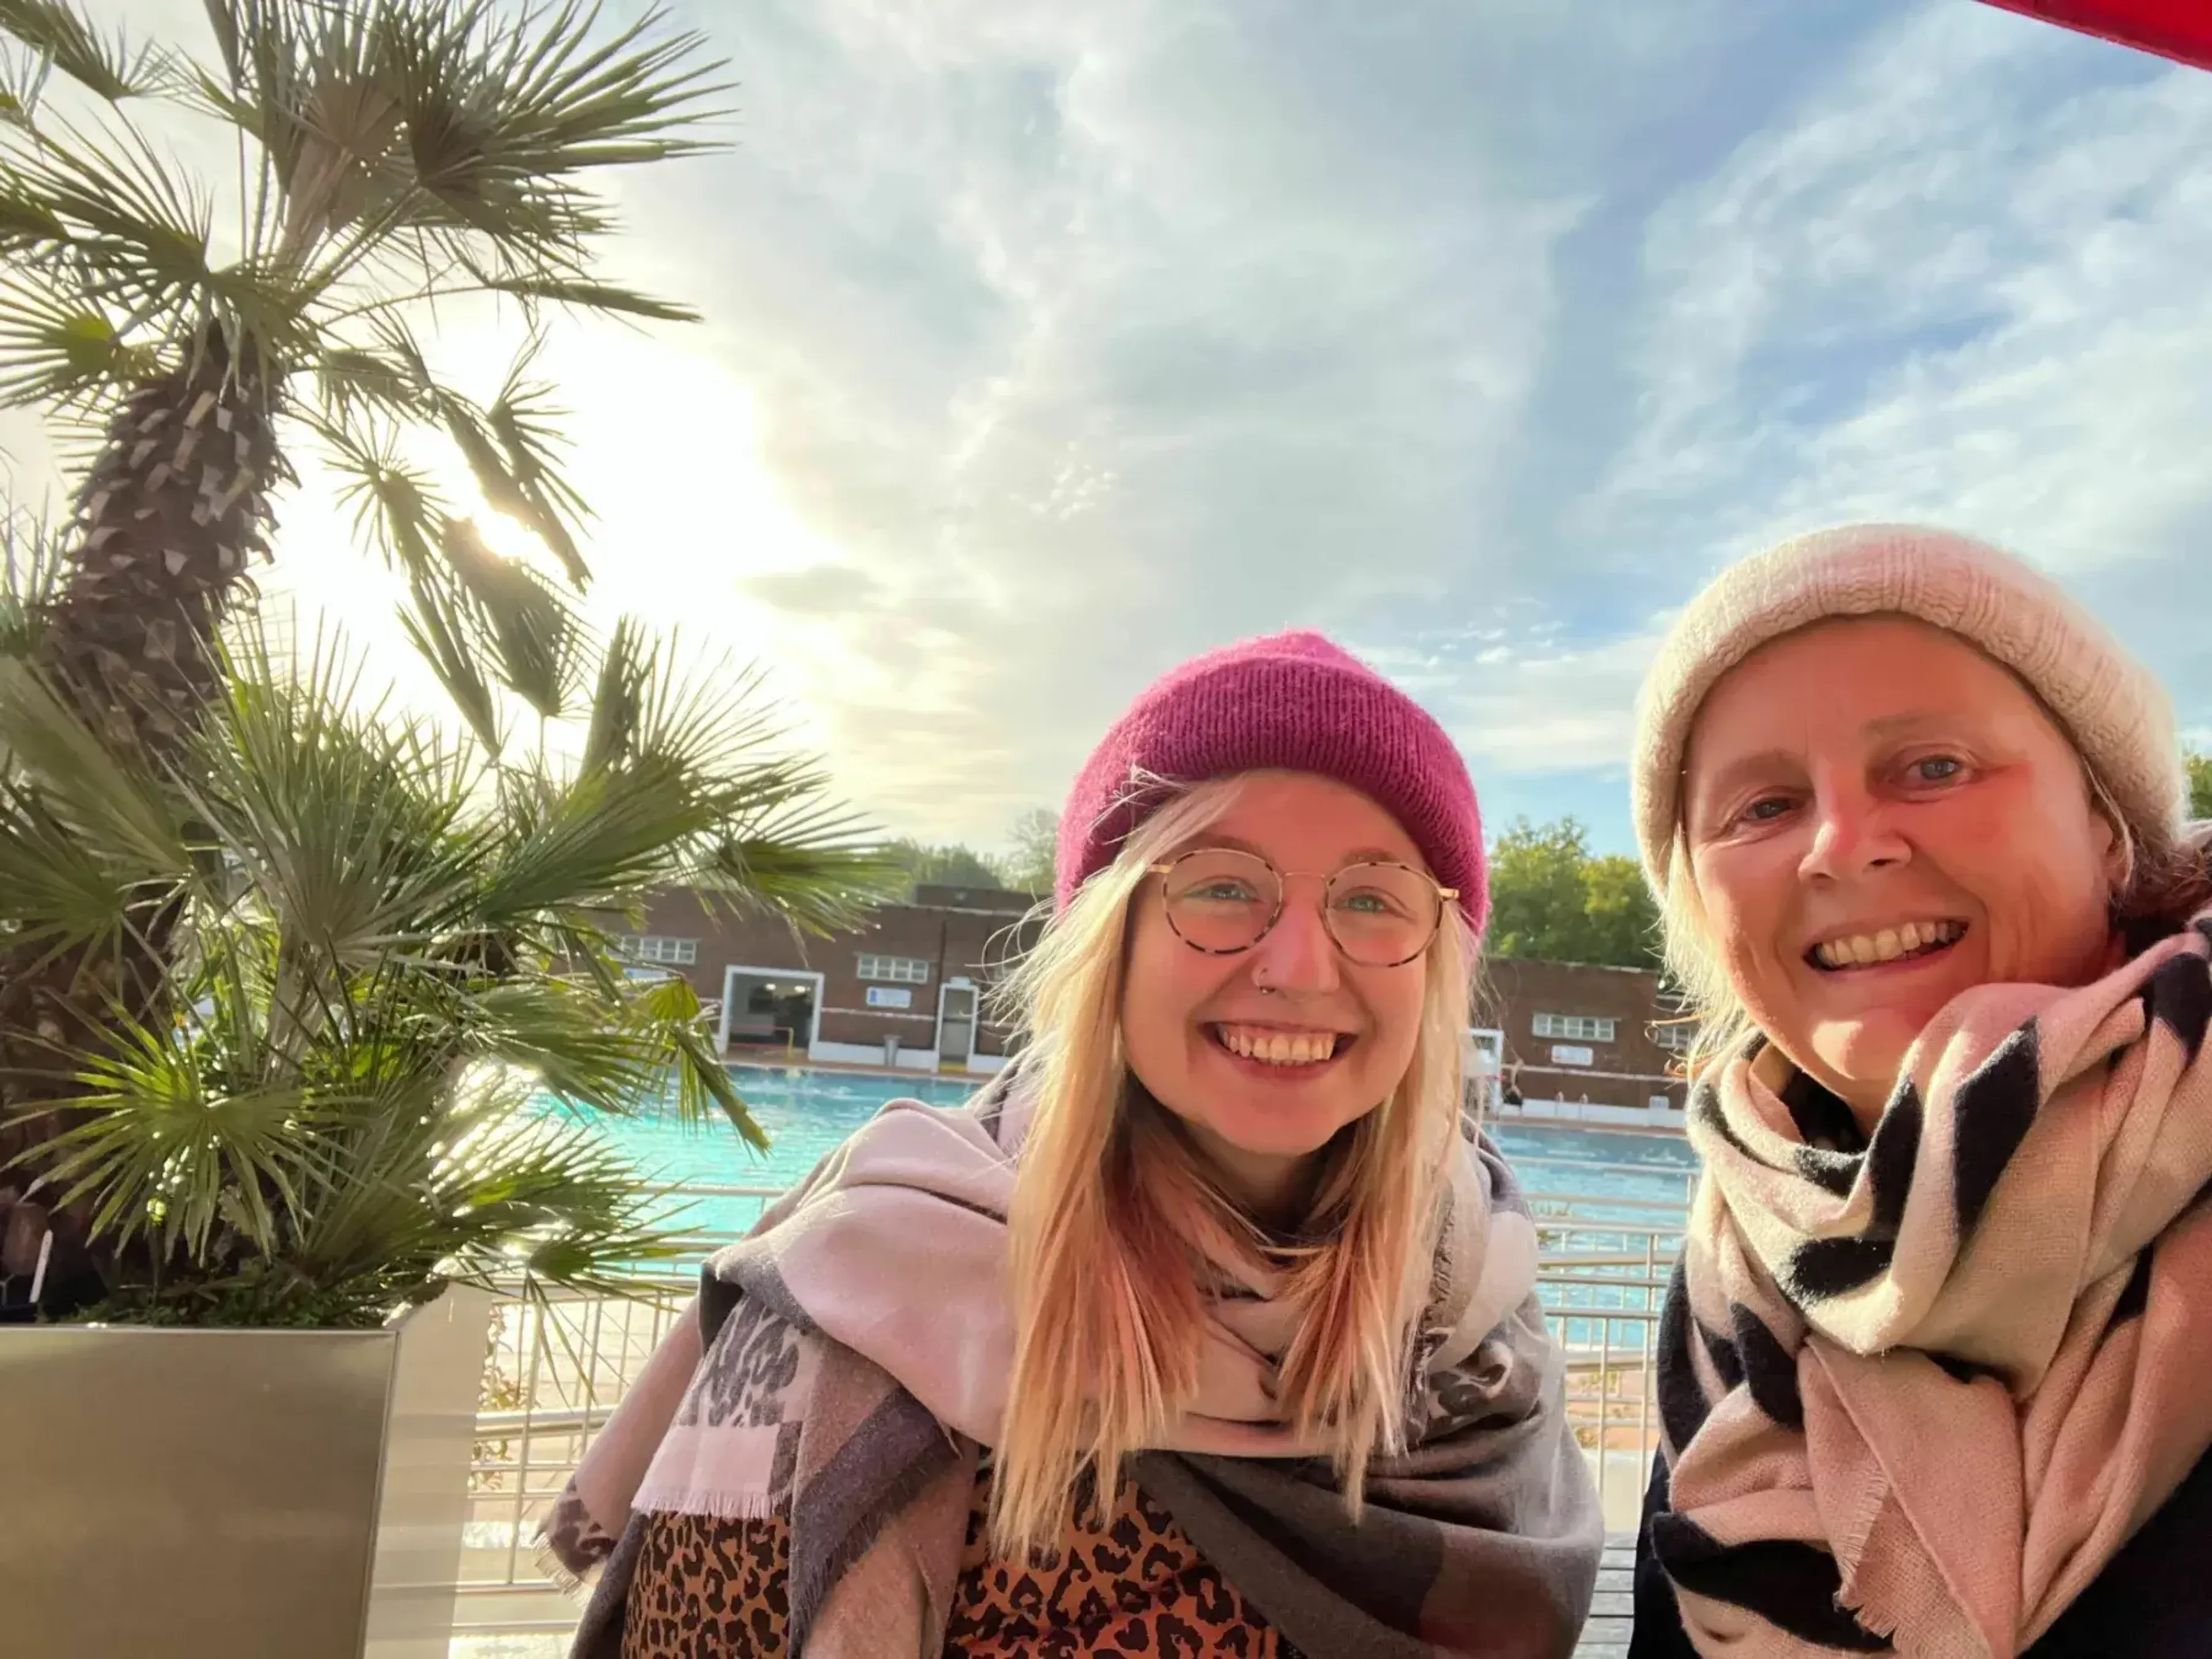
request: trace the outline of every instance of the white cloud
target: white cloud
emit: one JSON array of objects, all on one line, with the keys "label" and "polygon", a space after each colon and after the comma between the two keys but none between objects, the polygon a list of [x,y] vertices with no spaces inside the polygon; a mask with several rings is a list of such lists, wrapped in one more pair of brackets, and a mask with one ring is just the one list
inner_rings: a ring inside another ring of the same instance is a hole
[{"label": "white cloud", "polygon": [[1592,511],[1615,521],[1706,520],[1723,545],[1848,517],[1929,517],[2002,539],[2063,573],[2193,554],[2212,510],[2212,481],[2200,460],[2212,423],[2212,315],[2201,302],[2202,272],[2212,269],[2212,76],[2142,64],[2119,79],[2081,80],[2082,42],[1980,8],[1935,6],[1877,35],[1788,122],[1749,141],[1717,176],[1686,191],[1653,221],[1646,252],[1656,296],[1644,359],[1646,418]]},{"label": "white cloud", "polygon": [[1474,629],[1437,636],[1413,647],[1364,648],[1362,655],[1429,708],[1444,726],[1480,781],[1502,774],[1528,776],[1621,768],[1632,749],[1634,696],[1672,617],[1663,616],[1620,638],[1564,648],[1532,638],[1521,646],[1483,645]]}]

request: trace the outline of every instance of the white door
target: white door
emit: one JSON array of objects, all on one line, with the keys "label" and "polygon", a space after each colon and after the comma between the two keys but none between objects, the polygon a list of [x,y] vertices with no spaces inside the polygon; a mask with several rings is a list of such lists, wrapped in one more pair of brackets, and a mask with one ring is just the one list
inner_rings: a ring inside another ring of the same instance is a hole
[{"label": "white door", "polygon": [[940,1068],[966,1068],[974,1051],[978,994],[976,987],[964,979],[948,980],[941,989],[937,1035],[936,1050]]}]

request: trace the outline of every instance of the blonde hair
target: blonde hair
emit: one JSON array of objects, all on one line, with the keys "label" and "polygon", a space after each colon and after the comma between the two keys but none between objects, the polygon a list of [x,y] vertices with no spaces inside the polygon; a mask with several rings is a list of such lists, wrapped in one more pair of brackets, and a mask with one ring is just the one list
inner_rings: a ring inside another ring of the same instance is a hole
[{"label": "blonde hair", "polygon": [[[1029,1041],[1022,1063],[1036,1096],[1009,1215],[1016,1327],[1014,1359],[994,1485],[990,1533],[1000,1554],[1024,1559],[1057,1551],[1087,1480],[1103,1512],[1118,1487],[1126,1455],[1161,1443],[1195,1394],[1206,1318],[1200,1264],[1284,1273],[1284,1257],[1216,1187],[1180,1126],[1141,1091],[1128,1071],[1119,1029],[1130,909],[1154,861],[1222,817],[1239,787],[1232,779],[1197,787],[1159,809],[1056,917],[1008,987]],[[1407,1360],[1415,1325],[1429,1297],[1448,1164],[1462,1108],[1462,1035],[1468,1026],[1475,942],[1455,905],[1427,954],[1422,1013],[1411,1062],[1389,1096],[1335,1142],[1316,1202],[1312,1240],[1291,1253],[1281,1291],[1301,1312],[1297,1333],[1282,1361],[1279,1400],[1293,1429],[1328,1446],[1355,1516],[1369,1459],[1404,1450]]]}]

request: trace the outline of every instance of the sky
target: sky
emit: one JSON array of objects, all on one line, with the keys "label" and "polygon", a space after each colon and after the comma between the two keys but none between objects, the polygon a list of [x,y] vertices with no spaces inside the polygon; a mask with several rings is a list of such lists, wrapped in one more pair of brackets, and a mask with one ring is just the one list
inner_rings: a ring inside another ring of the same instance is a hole
[{"label": "sky", "polygon": [[[622,175],[605,272],[695,306],[700,325],[563,328],[545,360],[573,413],[571,472],[593,505],[592,610],[679,629],[689,650],[763,664],[848,799],[896,832],[994,847],[1025,809],[1054,805],[1106,726],[1151,678],[1205,647],[1291,624],[1324,629],[1422,700],[1466,753],[1490,824],[1573,812],[1603,851],[1630,848],[1625,766],[1634,688],[1670,617],[1722,566],[1788,534],[1857,519],[1931,521],[1998,540],[2059,576],[2164,678],[2186,734],[2212,739],[2212,77],[1964,0],[1377,0],[1356,7],[1243,0],[714,0],[672,15],[705,34],[734,82],[721,153]],[[389,614],[394,594],[310,467],[284,513],[271,595],[338,623],[402,689],[422,684]],[[59,487],[56,451],[21,415],[0,417],[0,466],[18,500]],[[490,392],[515,336],[483,321],[438,340],[440,358]],[[202,46],[197,0],[91,0],[94,13]]]}]

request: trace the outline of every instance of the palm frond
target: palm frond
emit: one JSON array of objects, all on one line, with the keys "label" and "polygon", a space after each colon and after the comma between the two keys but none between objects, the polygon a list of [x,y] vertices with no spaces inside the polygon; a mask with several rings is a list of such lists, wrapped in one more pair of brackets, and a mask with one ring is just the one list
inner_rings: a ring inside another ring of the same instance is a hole
[{"label": "palm frond", "polygon": [[659,659],[659,652],[645,640],[641,627],[633,617],[621,617],[601,656],[599,672],[580,763],[586,774],[606,770],[635,753]]},{"label": "palm frond", "polygon": [[688,307],[617,285],[586,279],[542,275],[501,275],[472,270],[474,278],[485,290],[518,298],[530,304],[550,303],[579,310],[669,322],[700,321],[700,313]]},{"label": "palm frond", "polygon": [[651,1037],[609,1018],[606,1006],[579,988],[549,979],[491,986],[466,998],[467,1046],[471,1057],[519,1068],[532,1075],[548,1092],[569,1106],[612,1115],[630,1115],[657,1101],[668,1067]]},{"label": "palm frond", "polygon": [[708,148],[684,135],[713,113],[705,103],[723,90],[710,81],[720,67],[696,62],[702,38],[684,33],[661,37],[665,16],[656,9],[602,40],[598,4],[532,5],[504,15],[487,0],[447,5],[404,0],[386,9],[383,60],[404,114],[412,174],[407,222],[428,230],[469,232],[536,262],[568,263],[606,222],[572,180],[587,171],[661,160]]},{"label": "palm frond", "polygon": [[341,410],[328,418],[304,412],[301,420],[324,444],[326,459],[340,477],[337,499],[354,510],[356,532],[379,550],[389,566],[415,575],[437,569],[441,562],[435,545],[448,513],[447,504],[428,471],[409,463],[402,454],[398,428],[372,414]]},{"label": "palm frond", "polygon": [[734,836],[715,842],[689,873],[690,884],[740,912],[774,914],[817,936],[826,937],[862,926],[872,908],[894,897],[904,884],[904,870],[878,847],[860,839],[864,828],[857,820],[826,813],[816,825],[787,823],[766,825],[758,836]]},{"label": "palm frond", "polygon": [[0,758],[19,787],[35,790],[45,809],[85,847],[141,882],[182,881],[191,873],[191,861],[168,800],[154,781],[120,758],[71,712],[29,664],[18,660],[0,659]]},{"label": "palm frond", "polygon": [[410,641],[428,665],[475,737],[489,754],[496,757],[504,750],[506,738],[494,689],[482,671],[480,657],[467,643],[469,627],[465,605],[448,583],[427,572],[410,580],[410,603],[400,618]]},{"label": "palm frond", "polygon": [[152,345],[127,340],[99,301],[73,297],[25,274],[0,275],[0,407],[52,404],[64,408],[92,403],[103,396],[125,392],[158,373],[161,354]]},{"label": "palm frond", "polygon": [[630,1006],[640,1025],[661,1044],[659,1060],[665,1069],[673,1069],[676,1080],[674,1100],[680,1121],[694,1127],[719,1114],[755,1151],[766,1152],[769,1139],[746,1105],[703,1028],[704,1008],[693,988],[684,978],[672,974],[635,994]]},{"label": "palm frond", "polygon": [[538,347],[535,337],[524,349],[495,409],[483,410],[458,394],[441,389],[437,395],[441,421],[472,471],[488,505],[530,530],[561,561],[572,583],[580,589],[588,584],[589,575],[568,522],[582,515],[582,499],[562,481],[554,463],[555,434],[549,418],[554,415],[539,404],[545,388],[519,380]]},{"label": "palm frond", "polygon": [[133,46],[120,27],[104,34],[80,8],[64,0],[0,0],[0,33],[25,46],[39,64],[66,76],[95,94],[112,102],[131,98],[166,95],[179,89],[180,66],[172,55],[149,42]]},{"label": "palm frond", "polygon": [[132,1027],[112,1054],[94,1060],[82,1076],[87,1091],[71,1102],[79,1120],[57,1133],[46,1170],[61,1188],[64,1207],[93,1198],[93,1226],[123,1241],[155,1232],[170,1247],[204,1253],[217,1225],[230,1226],[258,1250],[276,1245],[279,1217],[297,1220],[311,1171],[312,1107],[295,1089],[252,1089],[232,1094],[210,1086],[189,1041],[179,1034]]},{"label": "palm frond", "polygon": [[322,439],[327,459],[341,477],[338,500],[354,509],[356,527],[387,561],[409,576],[410,602],[401,618],[408,635],[488,751],[497,754],[505,744],[495,695],[482,664],[496,663],[502,679],[542,712],[557,713],[564,702],[574,653],[574,623],[565,605],[542,582],[491,552],[472,525],[453,515],[432,475],[403,459],[398,429],[387,422],[308,416],[305,422]]},{"label": "palm frond", "polygon": [[481,847],[466,821],[479,766],[426,722],[360,707],[357,661],[336,638],[319,634],[305,656],[282,661],[263,633],[246,628],[225,643],[223,693],[195,750],[184,793],[261,913],[292,950],[317,964],[334,988],[353,974],[374,970],[388,951],[414,948],[421,917],[451,906],[476,884]]},{"label": "palm frond", "polygon": [[11,778],[0,781],[0,915],[12,949],[57,951],[75,945],[100,945],[121,938],[129,927],[134,902],[143,898],[143,872],[105,857],[70,831],[33,791]]},{"label": "palm frond", "polygon": [[60,591],[67,569],[61,541],[48,520],[21,509],[0,507],[0,658],[27,659],[34,656],[44,633],[43,613]]},{"label": "palm frond", "polygon": [[564,710],[576,666],[579,636],[575,617],[560,594],[526,567],[491,551],[471,520],[448,516],[442,528],[441,545],[447,564],[469,599],[475,630],[490,647],[500,680],[544,718],[557,718]]},{"label": "palm frond", "polygon": [[526,522],[561,561],[573,584],[580,588],[588,584],[590,573],[578,549],[574,532],[590,514],[583,497],[564,479],[556,460],[562,444],[558,424],[568,412],[551,406],[552,388],[546,382],[526,380],[542,343],[542,337],[532,337],[518,356],[498,397],[486,413],[486,422],[500,443],[506,464],[503,475],[527,506]]},{"label": "palm frond", "polygon": [[700,37],[668,33],[659,13],[614,31],[602,30],[596,7],[528,5],[515,9],[485,0],[377,0],[372,4],[331,6],[308,0],[208,0],[223,59],[223,77],[204,88],[207,105],[259,140],[285,214],[280,246],[293,262],[340,270],[409,250],[417,268],[430,272],[478,252],[516,275],[580,274],[585,246],[608,222],[578,177],[592,170],[683,154],[706,147],[685,135],[708,115],[714,70],[699,60]]},{"label": "palm frond", "polygon": [[619,630],[604,666],[586,755],[619,757],[619,765],[642,775],[665,775],[684,779],[714,830],[683,850],[669,884],[694,885],[750,913],[778,915],[809,931],[826,933],[854,924],[903,885],[903,872],[876,845],[867,823],[830,801],[828,776],[815,760],[789,748],[793,716],[769,694],[763,672],[717,660],[686,675],[670,668],[677,641],[650,648]]},{"label": "palm frond", "polygon": [[59,123],[49,123],[34,143],[0,155],[0,257],[24,264],[71,271],[84,295],[125,307],[124,329],[148,325],[174,329],[178,318],[198,316],[213,304],[210,204],[145,136],[127,124],[95,134]]},{"label": "palm frond", "polygon": [[672,852],[706,831],[714,823],[712,806],[690,779],[674,768],[656,764],[585,775],[560,786],[544,781],[544,801],[489,875],[482,902],[487,917],[516,921],[566,909],[612,908],[659,885],[670,868]]},{"label": "palm frond", "polygon": [[407,360],[368,347],[330,343],[325,346],[313,363],[322,405],[340,421],[377,416],[425,423],[434,422],[440,416],[434,394],[423,386],[416,366]]}]

